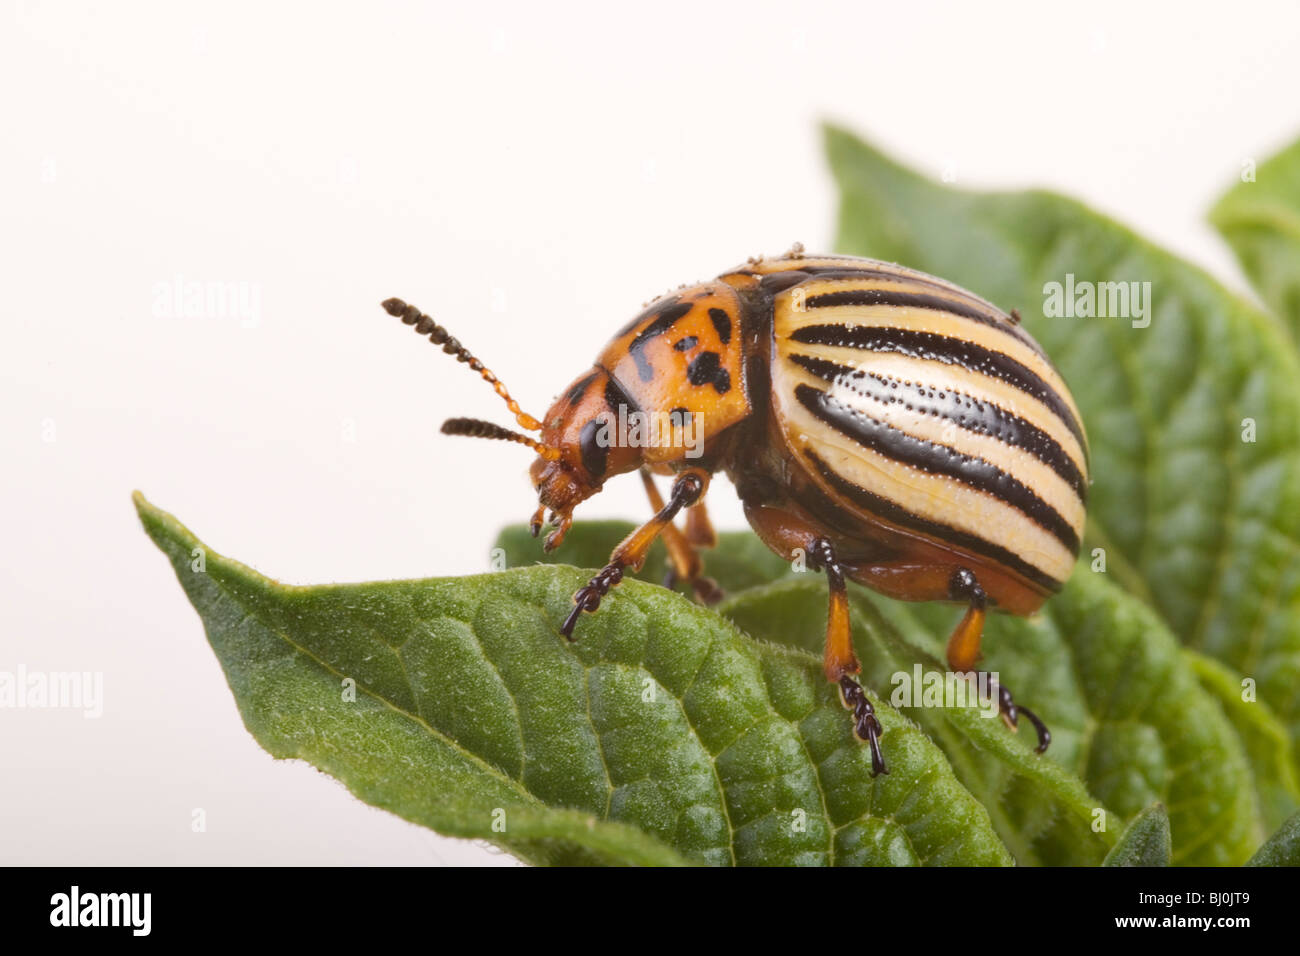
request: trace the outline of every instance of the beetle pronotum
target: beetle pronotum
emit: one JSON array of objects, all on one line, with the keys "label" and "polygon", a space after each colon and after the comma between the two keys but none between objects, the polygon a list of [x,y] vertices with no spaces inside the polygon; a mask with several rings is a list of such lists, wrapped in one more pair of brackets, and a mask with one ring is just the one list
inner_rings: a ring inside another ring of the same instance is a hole
[{"label": "beetle pronotum", "polygon": [[[752,528],[772,551],[824,571],[831,591],[823,670],[853,714],[855,733],[871,747],[873,773],[887,772],[875,710],[854,676],[861,669],[852,649],[846,578],[905,601],[958,601],[967,607],[948,642],[947,663],[958,674],[975,671],[987,609],[1029,615],[1064,584],[1079,550],[1089,478],[1087,444],[1077,407],[1059,373],[1017,319],[949,282],[892,264],[847,256],[806,256],[798,245],[782,257],[755,259],[712,280],[659,297],[616,334],[592,366],[567,387],[541,421],[525,413],[498,379],[431,318],[396,298],[383,306],[491,383],[528,435],[475,419],[450,419],[444,433],[519,442],[538,454],[530,473],[541,502],[530,524],[536,537],[549,509],[554,528],[544,543],[549,552],[565,538],[575,508],[614,476],[640,469],[655,515],[617,546],[605,567],[574,595],[574,607],[559,629],[570,640],[581,613],[593,611],[629,569],[640,569],[655,538],[664,537],[674,575],[708,603],[721,594],[703,574],[699,551],[716,543],[703,500],[715,471],[731,478]],[[637,445],[609,435],[632,412],[671,415],[667,440]],[[1043,722],[998,686],[1000,712],[1013,730],[1022,714],[1036,727],[1039,753],[1051,742]],[[708,426],[697,457],[687,457],[686,424]],[[666,503],[651,475],[674,476]]]}]

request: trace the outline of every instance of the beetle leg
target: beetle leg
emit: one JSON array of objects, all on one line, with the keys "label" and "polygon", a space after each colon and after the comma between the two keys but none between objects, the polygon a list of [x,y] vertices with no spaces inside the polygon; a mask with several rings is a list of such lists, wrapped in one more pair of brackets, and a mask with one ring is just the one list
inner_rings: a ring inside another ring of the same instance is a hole
[{"label": "beetle leg", "polygon": [[[702,575],[702,561],[698,550],[703,547],[712,547],[716,542],[702,501],[698,500],[687,509],[687,524],[685,533],[670,522],[664,527],[662,532],[669,556],[670,566],[664,581],[664,588],[673,589],[679,581],[687,581],[699,602],[713,605],[722,599],[723,593],[714,580]],[[664,502],[650,472],[643,468],[641,475],[652,508],[658,513],[665,508]],[[705,538],[702,528],[710,534],[711,540]]]},{"label": "beetle leg", "polygon": [[686,539],[696,549],[709,549],[717,546],[717,535],[709,517],[705,503],[701,500],[687,510],[685,532]]},{"label": "beetle leg", "polygon": [[839,684],[843,705],[852,711],[856,736],[867,743],[871,750],[873,776],[888,772],[881,750],[879,739],[883,732],[871,703],[859,683],[852,675],[860,672],[860,665],[854,653],[852,644],[847,589],[843,569],[837,560],[833,546],[824,538],[817,538],[811,544],[808,555],[810,563],[824,571],[829,585],[829,604],[824,661],[824,670],[828,681]]},{"label": "beetle leg", "polygon": [[818,533],[816,525],[789,508],[762,504],[748,499],[745,503],[746,518],[759,536],[774,552],[788,559],[803,555],[809,567],[823,569],[827,575],[830,599],[824,660],[826,679],[839,686],[842,703],[853,712],[855,734],[871,746],[873,776],[888,772],[880,745],[882,730],[871,703],[859,683],[852,675],[859,672],[860,666],[852,647],[849,611],[845,577],[856,575],[858,567],[841,563],[832,544]]},{"label": "beetle leg", "polygon": [[[952,599],[969,601],[968,608],[950,637],[947,647],[947,658],[950,669],[958,673],[973,673],[979,657],[987,603],[985,592],[972,572],[960,567],[950,578],[949,591]],[[976,672],[987,675],[996,687],[999,701],[999,712],[1009,728],[1014,731],[1018,728],[1018,719],[1022,714],[1034,725],[1038,740],[1036,752],[1043,753],[1052,741],[1050,731],[1034,712],[1016,704],[1010,691],[987,671]]]},{"label": "beetle leg", "polygon": [[709,474],[701,469],[688,469],[677,476],[672,487],[669,500],[652,519],[631,533],[614,551],[605,567],[573,596],[574,606],[559,630],[566,638],[573,639],[572,632],[582,611],[595,611],[606,594],[621,581],[627,569],[637,570],[641,567],[654,540],[672,526],[672,521],[681,510],[702,498],[708,488]]}]

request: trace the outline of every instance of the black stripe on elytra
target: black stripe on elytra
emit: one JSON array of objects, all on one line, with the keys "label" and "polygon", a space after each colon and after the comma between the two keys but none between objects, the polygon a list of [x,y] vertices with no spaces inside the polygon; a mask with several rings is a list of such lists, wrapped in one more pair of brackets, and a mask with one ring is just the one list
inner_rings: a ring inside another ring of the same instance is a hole
[{"label": "black stripe on elytra", "polygon": [[1081,426],[1059,393],[1045,382],[1038,374],[1006,354],[962,339],[907,328],[828,324],[802,327],[791,332],[791,339],[796,342],[901,354],[914,359],[936,361],[995,378],[1039,400],[1067,426],[1086,454],[1086,444]]},{"label": "black stripe on elytra", "polygon": [[719,354],[711,351],[707,351],[700,354],[689,363],[687,370],[687,378],[692,385],[697,386],[712,384],[718,394],[724,394],[731,389],[731,379],[729,371],[721,366]]},{"label": "black stripe on elytra", "polygon": [[823,461],[811,450],[805,449],[804,453],[815,470],[833,490],[863,510],[901,527],[916,531],[934,540],[989,558],[1014,571],[1041,588],[1051,592],[1059,591],[1063,583],[1006,549],[981,537],[923,518],[876,494],[846,479]]},{"label": "black stripe on elytra", "polygon": [[688,302],[672,302],[664,305],[658,309],[655,316],[635,337],[628,345],[628,352],[633,357],[641,381],[651,381],[654,376],[654,370],[644,354],[644,350],[650,341],[668,331],[678,320],[691,311],[693,305]]},{"label": "black stripe on elytra", "polygon": [[1076,464],[1055,439],[1032,423],[987,400],[981,400],[950,388],[940,388],[860,369],[808,355],[794,354],[789,357],[794,363],[827,382],[840,384],[867,398],[886,405],[901,404],[908,410],[931,415],[951,422],[966,430],[999,440],[1014,448],[1025,450],[1054,471],[1086,502],[1087,486]]},{"label": "black stripe on elytra", "polygon": [[[953,297],[950,291],[934,285],[935,293],[876,288],[841,290],[809,296],[805,302],[806,309],[829,308],[840,306],[886,306],[923,309],[950,313],[1002,331],[1042,355],[1041,347],[1022,330],[1015,326],[1011,321],[972,302]],[[899,282],[899,277],[892,277],[885,273],[884,278]],[[860,272],[853,277],[861,278]]]},{"label": "black stripe on elytra", "polygon": [[795,389],[795,397],[814,417],[860,445],[893,460],[931,474],[941,475],[996,498],[1013,507],[1051,534],[1074,555],[1079,548],[1078,534],[1059,512],[1018,479],[983,458],[966,454],[943,444],[920,438],[859,412],[825,392],[807,384],[798,384]]},{"label": "black stripe on elytra", "polygon": [[571,388],[567,394],[567,399],[570,404],[575,404],[580,401],[587,389],[598,376],[599,371],[594,371],[576,382]]},{"label": "black stripe on elytra", "polygon": [[689,335],[675,342],[673,346],[674,350],[685,352],[695,347],[698,343],[698,337]]},{"label": "black stripe on elytra", "polygon": [[763,276],[759,281],[759,286],[762,291],[770,295],[774,295],[802,282],[809,278],[810,272],[803,270],[791,270],[771,273]]},{"label": "black stripe on elytra", "polygon": [[725,310],[716,307],[709,309],[709,316],[718,335],[721,345],[729,345],[731,338],[731,318]]}]

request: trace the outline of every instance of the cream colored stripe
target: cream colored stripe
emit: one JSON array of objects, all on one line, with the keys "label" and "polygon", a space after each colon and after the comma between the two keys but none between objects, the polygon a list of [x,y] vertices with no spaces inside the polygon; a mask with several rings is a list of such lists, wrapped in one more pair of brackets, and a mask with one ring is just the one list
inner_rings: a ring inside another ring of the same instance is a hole
[{"label": "cream colored stripe", "polygon": [[[811,448],[816,455],[845,479],[923,519],[946,525],[1005,549],[1056,580],[1067,580],[1076,557],[1055,537],[1017,509],[991,495],[944,476],[928,473],[867,449],[825,425],[792,399],[782,402],[787,437],[801,457],[804,449]],[[782,397],[793,393],[781,390]]]},{"label": "cream colored stripe", "polygon": [[[991,351],[1002,353],[1036,373],[1048,386],[1060,395],[1077,420],[1082,420],[1068,388],[1054,367],[1039,354],[1007,331],[939,310],[883,305],[825,307],[796,311],[791,307],[794,297],[782,296],[776,307],[775,330],[778,341],[786,340],[800,327],[841,324],[847,327],[903,328],[968,341]],[[890,287],[876,280],[843,281],[824,283],[811,282],[801,285],[807,299],[817,294]]]},{"label": "cream colored stripe", "polygon": [[846,270],[887,270],[896,271],[902,268],[897,265],[880,261],[849,256],[808,256],[796,258],[780,256],[761,260],[748,266],[750,270],[763,275],[784,271],[792,271],[810,268],[833,268]]},{"label": "cream colored stripe", "polygon": [[854,390],[852,382],[830,384],[794,364],[788,364],[783,375],[783,386],[793,390],[797,384],[803,383],[827,393],[836,400],[867,417],[898,429],[906,434],[951,448],[961,453],[990,462],[1018,480],[1059,513],[1081,538],[1084,530],[1085,506],[1072,487],[1049,466],[1028,452],[1013,447],[998,439],[965,429],[948,419],[914,410],[908,412],[904,402],[880,403]]},{"label": "cream colored stripe", "polygon": [[948,293],[949,297],[968,305],[985,310],[993,317],[1011,325],[1010,316],[993,304],[970,291],[939,277],[887,263],[876,263],[861,270],[885,273],[888,279],[865,275],[861,279],[848,277],[812,277],[804,286],[808,297],[840,291],[867,288],[878,288],[902,292],[931,295]]},{"label": "cream colored stripe", "polygon": [[[762,275],[785,271],[796,271],[804,269],[834,269],[846,272],[879,272],[894,276],[901,282],[912,283],[918,290],[938,286],[998,314],[1003,314],[997,307],[969,291],[945,279],[887,261],[849,256],[806,256],[797,258],[781,257],[762,260],[749,266],[750,270]],[[805,281],[825,285],[854,280],[849,279],[814,276]]]},{"label": "cream colored stripe", "polygon": [[906,382],[923,383],[929,387],[960,392],[981,401],[987,401],[1031,423],[1054,439],[1074,462],[1081,475],[1087,480],[1088,472],[1083,450],[1071,430],[1053,411],[1036,398],[995,378],[935,360],[921,360],[897,353],[877,352],[865,353],[859,349],[798,343],[786,341],[779,344],[778,361],[786,368],[795,368],[788,357],[793,354],[803,354],[824,359],[853,368],[862,368]]}]

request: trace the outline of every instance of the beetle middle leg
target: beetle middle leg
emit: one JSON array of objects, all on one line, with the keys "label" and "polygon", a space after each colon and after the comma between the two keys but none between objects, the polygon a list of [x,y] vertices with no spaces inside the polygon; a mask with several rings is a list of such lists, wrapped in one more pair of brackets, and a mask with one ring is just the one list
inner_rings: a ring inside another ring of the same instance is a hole
[{"label": "beetle middle leg", "polygon": [[[697,599],[708,606],[717,603],[725,594],[713,579],[702,575],[703,563],[699,553],[701,549],[715,547],[717,539],[701,499],[686,509],[686,528],[684,532],[671,522],[664,527],[662,534],[668,552],[670,567],[663,585],[671,591],[680,580],[688,583]],[[649,470],[642,468],[641,475],[652,508],[658,513],[664,509],[665,504]]]},{"label": "beetle middle leg", "polygon": [[710,475],[701,469],[688,469],[677,476],[672,487],[669,500],[652,519],[631,533],[614,551],[605,567],[573,596],[574,606],[559,630],[566,638],[573,639],[572,632],[582,611],[595,611],[606,594],[621,581],[627,569],[638,570],[642,565],[654,540],[672,525],[672,521],[682,509],[698,502],[707,490]]},{"label": "beetle middle leg", "polygon": [[788,508],[745,501],[745,516],[759,536],[773,551],[789,559],[797,553],[804,555],[809,566],[825,572],[829,586],[829,604],[824,659],[824,672],[829,682],[838,685],[843,705],[852,711],[855,735],[870,746],[873,776],[888,772],[880,742],[883,731],[870,701],[855,676],[861,669],[853,650],[847,591],[845,576],[855,570],[842,564],[831,542],[822,536],[808,519]]},{"label": "beetle middle leg", "polygon": [[853,652],[847,590],[844,571],[829,540],[819,537],[812,542],[808,552],[809,564],[824,571],[829,585],[829,604],[824,661],[824,670],[828,680],[839,685],[842,703],[853,712],[855,735],[868,744],[871,750],[873,776],[889,773],[880,748],[880,737],[883,732],[871,703],[857,679],[853,675],[860,671],[860,664]]},{"label": "beetle middle leg", "polygon": [[[951,635],[947,647],[947,658],[950,669],[957,673],[972,673],[980,656],[980,649],[987,605],[987,597],[974,573],[965,568],[959,568],[950,575],[949,596],[954,600],[969,602],[967,610]],[[976,672],[992,680],[998,694],[999,712],[1007,726],[1013,731],[1017,729],[1019,716],[1023,715],[1034,725],[1038,740],[1036,752],[1043,753],[1051,742],[1051,733],[1041,719],[1032,711],[1016,704],[1010,691],[987,671]]]}]

